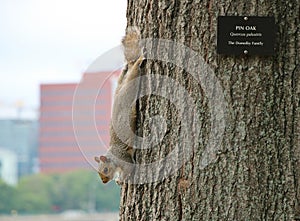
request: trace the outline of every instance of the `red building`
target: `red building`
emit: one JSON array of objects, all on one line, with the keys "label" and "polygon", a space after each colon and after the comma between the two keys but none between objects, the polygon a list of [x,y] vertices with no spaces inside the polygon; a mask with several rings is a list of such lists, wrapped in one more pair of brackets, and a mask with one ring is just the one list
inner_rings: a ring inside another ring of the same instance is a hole
[{"label": "red building", "polygon": [[107,72],[92,74],[84,74],[82,81],[78,84],[41,84],[40,89],[41,94],[40,117],[39,150],[39,159],[40,169],[42,173],[57,172],[62,172],[95,166],[94,156],[102,154],[107,150],[109,142],[109,127],[111,112],[113,94],[117,83],[117,78],[121,71],[113,72]]}]

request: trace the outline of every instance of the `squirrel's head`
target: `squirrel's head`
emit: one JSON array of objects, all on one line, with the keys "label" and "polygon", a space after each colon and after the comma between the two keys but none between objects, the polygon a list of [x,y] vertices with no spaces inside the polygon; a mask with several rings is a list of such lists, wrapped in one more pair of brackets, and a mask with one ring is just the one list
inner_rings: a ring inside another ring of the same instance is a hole
[{"label": "squirrel's head", "polygon": [[108,182],[114,178],[115,168],[114,164],[112,162],[108,157],[104,156],[99,156],[101,157],[95,157],[95,161],[98,162],[99,167],[98,168],[98,173],[103,183],[107,183]]}]

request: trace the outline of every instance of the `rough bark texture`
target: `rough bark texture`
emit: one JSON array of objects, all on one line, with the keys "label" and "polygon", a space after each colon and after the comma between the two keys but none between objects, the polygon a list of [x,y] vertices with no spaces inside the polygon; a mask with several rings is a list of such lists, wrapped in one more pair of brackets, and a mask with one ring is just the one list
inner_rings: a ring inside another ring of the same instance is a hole
[{"label": "rough bark texture", "polygon": [[[298,0],[243,0],[239,1],[185,0],[176,1],[162,0],[128,0],[127,18],[129,26],[139,26],[143,38],[161,38],[180,42],[201,55],[216,75],[223,89],[226,102],[226,126],[224,136],[215,161],[201,170],[200,158],[206,144],[211,127],[207,96],[201,85],[196,83],[190,75],[177,66],[158,61],[148,60],[142,70],[146,75],[153,73],[171,77],[180,83],[197,101],[196,105],[200,114],[200,124],[194,126],[192,143],[195,147],[191,159],[173,175],[159,182],[134,185],[123,184],[121,192],[120,220],[296,220],[300,215],[300,98],[300,57],[299,16],[300,4]],[[267,57],[253,56],[246,57],[224,56],[216,54],[216,32],[218,15],[232,15],[275,16],[278,27],[276,49],[276,55]],[[177,140],[181,125],[177,111],[169,101],[158,96],[147,96],[140,100],[138,107],[138,136],[146,136],[149,132],[149,118],[158,114],[165,117],[168,129],[161,143],[153,148],[136,152],[137,163],[150,162],[162,157],[172,150],[172,146]]]}]

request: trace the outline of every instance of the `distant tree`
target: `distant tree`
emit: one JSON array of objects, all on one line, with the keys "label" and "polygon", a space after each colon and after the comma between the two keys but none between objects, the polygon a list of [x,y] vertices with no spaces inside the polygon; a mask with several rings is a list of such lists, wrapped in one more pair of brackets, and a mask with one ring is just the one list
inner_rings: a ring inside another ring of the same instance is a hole
[{"label": "distant tree", "polygon": [[99,211],[114,211],[118,210],[120,199],[120,189],[117,185],[113,183],[104,186],[100,181],[98,174],[93,171],[81,170],[62,174],[56,174],[44,175],[40,174],[23,177],[21,179],[16,187],[10,186],[0,180],[0,214],[9,213],[14,210],[21,214],[32,214],[47,213],[60,212],[71,209],[78,209],[92,212]]},{"label": "distant tree", "polygon": [[51,212],[51,200],[52,188],[53,184],[51,177],[44,175],[31,175],[33,176],[28,176],[21,179],[17,187],[16,194],[14,209],[21,213],[47,213]]},{"label": "distant tree", "polygon": [[0,214],[6,214],[10,213],[13,207],[14,202],[15,198],[15,188],[11,186],[10,186],[4,182],[5,181],[0,180]]}]

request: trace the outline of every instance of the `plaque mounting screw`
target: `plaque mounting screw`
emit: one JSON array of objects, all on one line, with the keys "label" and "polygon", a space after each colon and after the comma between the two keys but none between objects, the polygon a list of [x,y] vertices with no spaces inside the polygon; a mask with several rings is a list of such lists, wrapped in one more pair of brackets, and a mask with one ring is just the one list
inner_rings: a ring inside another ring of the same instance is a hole
[{"label": "plaque mounting screw", "polygon": [[244,19],[246,22],[248,19],[248,17],[245,16]]},{"label": "plaque mounting screw", "polygon": [[246,56],[248,54],[248,50],[244,50],[243,52]]}]

